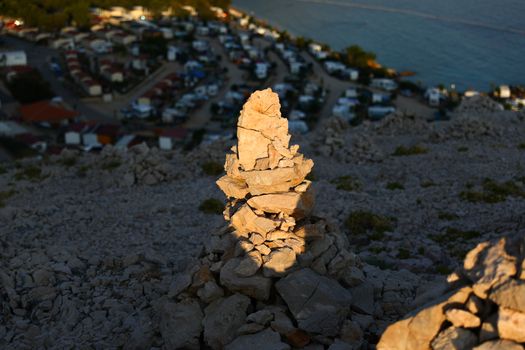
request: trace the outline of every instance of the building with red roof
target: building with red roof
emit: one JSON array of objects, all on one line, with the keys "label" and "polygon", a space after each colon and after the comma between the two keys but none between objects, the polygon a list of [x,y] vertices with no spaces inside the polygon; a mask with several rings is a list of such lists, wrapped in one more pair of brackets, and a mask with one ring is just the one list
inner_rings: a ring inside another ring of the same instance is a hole
[{"label": "building with red roof", "polygon": [[65,108],[58,104],[53,103],[50,101],[40,101],[30,104],[22,105],[20,109],[21,117],[23,121],[31,123],[47,124],[52,125],[66,124],[79,115],[79,113]]}]

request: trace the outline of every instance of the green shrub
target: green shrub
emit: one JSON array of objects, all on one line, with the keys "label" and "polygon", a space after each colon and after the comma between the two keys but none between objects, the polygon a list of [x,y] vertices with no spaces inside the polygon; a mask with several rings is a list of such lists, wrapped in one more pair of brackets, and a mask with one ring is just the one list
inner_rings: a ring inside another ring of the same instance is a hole
[{"label": "green shrub", "polygon": [[525,150],[525,142],[522,142],[524,143],[520,143],[518,146],[518,149],[523,150]]},{"label": "green shrub", "polygon": [[392,155],[395,156],[406,156],[422,154],[428,153],[428,149],[422,146],[416,145],[408,147],[403,146],[399,146],[397,147]]},{"label": "green shrub", "polygon": [[224,208],[224,203],[221,201],[215,198],[210,198],[205,200],[204,200],[199,207],[199,210],[207,214],[220,214],[223,212]]},{"label": "green shrub", "polygon": [[361,184],[359,180],[349,175],[345,176],[342,176],[331,181],[329,182],[335,185],[337,189],[347,191],[357,191],[361,188]]},{"label": "green shrub", "polygon": [[371,239],[382,239],[384,232],[389,231],[393,229],[392,220],[386,217],[375,214],[370,212],[362,211],[357,211],[349,214],[349,215],[345,222],[347,228],[352,234],[356,234],[358,235],[362,234],[371,233]]},{"label": "green shrub", "polygon": [[[486,203],[496,203],[504,201],[510,196],[519,197],[525,197],[525,190],[514,182],[510,180],[502,183],[499,183],[490,179],[485,179],[482,184],[482,191],[474,191],[470,190],[460,192],[460,198],[464,200],[475,203],[481,202]],[[473,187],[466,187],[470,189]]]},{"label": "green shrub", "polygon": [[468,151],[468,147],[462,146],[460,147],[458,147],[457,151],[460,152],[466,152]]},{"label": "green shrub", "polygon": [[404,248],[400,248],[397,255],[397,258],[402,259],[409,259],[411,256],[410,251]]},{"label": "green shrub", "polygon": [[403,190],[404,188],[403,184],[396,182],[391,182],[387,184],[386,187],[389,190]]},{"label": "green shrub", "polygon": [[17,192],[14,190],[10,190],[8,191],[0,191],[0,208],[3,208],[5,205],[5,201],[14,195]]},{"label": "green shrub", "polygon": [[68,168],[74,166],[77,162],[77,158],[75,157],[67,157],[69,158],[64,158],[59,161],[60,164]]},{"label": "green shrub", "polygon": [[425,253],[425,248],[422,246],[421,245],[418,249],[418,253],[421,255],[424,255]]},{"label": "green shrub", "polygon": [[118,168],[122,165],[122,162],[120,160],[114,159],[115,160],[111,160],[102,164],[101,167],[102,170],[110,171],[110,172]]},{"label": "green shrub", "polygon": [[202,169],[205,174],[211,176],[217,176],[223,173],[224,169],[223,165],[217,162],[211,161],[209,161],[203,164],[202,165]]},{"label": "green shrub", "polygon": [[444,265],[438,265],[436,268],[436,272],[443,275],[447,275],[451,273],[452,271],[448,266]]},{"label": "green shrub", "polygon": [[20,181],[18,180],[39,181],[43,179],[44,179],[41,168],[34,166],[31,166],[24,168],[16,173],[15,174],[14,176],[15,180]]},{"label": "green shrub", "polygon": [[430,187],[435,186],[435,183],[434,182],[430,180],[427,180],[420,183],[420,185],[421,187],[426,188]]},{"label": "green shrub", "polygon": [[451,245],[458,241],[463,242],[476,238],[480,237],[481,233],[478,231],[472,230],[464,231],[456,228],[448,227],[444,234],[434,235],[430,237],[433,240],[438,243],[444,244]]},{"label": "green shrub", "polygon": [[0,175],[7,173],[7,170],[1,166],[0,167]]}]

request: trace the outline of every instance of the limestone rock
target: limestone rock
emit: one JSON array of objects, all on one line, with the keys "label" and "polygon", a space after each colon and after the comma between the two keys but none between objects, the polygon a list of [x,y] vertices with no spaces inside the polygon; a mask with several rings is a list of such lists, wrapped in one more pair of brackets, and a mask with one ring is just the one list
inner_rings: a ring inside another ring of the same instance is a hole
[{"label": "limestone rock", "polygon": [[288,248],[280,248],[271,252],[268,257],[268,261],[263,265],[263,275],[267,277],[275,277],[282,276],[295,266],[296,262],[296,254],[292,249]]},{"label": "limestone rock", "polygon": [[288,306],[294,317],[297,321],[300,328],[306,331],[314,333],[322,334],[326,336],[335,336],[339,331],[339,326],[348,314],[352,300],[351,294],[334,280],[317,274],[309,269],[302,269],[290,274],[276,283],[276,289]]},{"label": "limestone rock", "polygon": [[313,167],[313,161],[307,160],[300,164],[296,164],[293,168],[278,168],[270,170],[254,170],[241,173],[241,175],[247,184],[250,192],[253,195],[259,195],[273,193],[287,192],[291,188],[301,183]]},{"label": "limestone rock", "polygon": [[525,348],[524,347],[514,342],[507,340],[496,340],[494,341],[489,341],[485,342],[482,344],[473,348],[473,350],[522,350]]},{"label": "limestone rock", "polygon": [[284,213],[298,219],[305,217],[311,212],[313,205],[313,196],[311,192],[298,193],[296,192],[286,192],[288,193],[269,194],[253,197],[247,201],[252,208],[261,210],[268,213]]},{"label": "limestone rock", "polygon": [[262,234],[264,237],[269,232],[276,229],[280,222],[256,215],[250,207],[246,203],[238,210],[235,213],[232,217],[231,221],[236,230],[240,234],[247,234],[251,232],[256,232]]},{"label": "limestone rock", "polygon": [[206,307],[203,321],[204,331],[204,341],[213,349],[221,349],[227,344],[231,342],[235,337],[238,328],[245,323],[247,310],[250,304],[250,299],[243,295],[237,293],[232,296],[214,301],[213,303]]},{"label": "limestone rock", "polygon": [[244,199],[249,192],[246,183],[241,180],[236,179],[229,176],[230,175],[225,175],[216,182],[219,188],[225,193],[227,197],[237,198],[238,199]]},{"label": "limestone rock", "polygon": [[202,329],[202,324],[203,315],[198,302],[194,301],[177,303],[166,302],[161,309],[161,315],[159,328],[163,339],[167,348],[178,349],[176,348],[193,349],[200,349],[199,340]]},{"label": "limestone rock", "polygon": [[500,338],[515,341],[519,343],[525,342],[525,313],[518,312],[513,310],[502,307],[501,306],[498,312],[498,316],[497,327]]},{"label": "limestone rock", "polygon": [[372,315],[374,311],[374,289],[372,284],[368,281],[362,283],[355,287],[349,289],[352,295],[353,299],[352,309],[365,314]]},{"label": "limestone rock", "polygon": [[497,243],[492,245],[488,242],[481,243],[474,249],[468,253],[465,259],[464,266],[465,273],[474,283],[473,290],[480,298],[486,298],[487,294],[491,287],[513,276],[517,273],[517,263],[516,258],[506,252],[507,244],[507,238],[501,238]]},{"label": "limestone rock", "polygon": [[261,254],[257,251],[248,252],[235,269],[236,274],[241,277],[248,277],[254,275],[258,271],[262,264],[262,259]]},{"label": "limestone rock", "polygon": [[266,300],[269,298],[271,286],[272,284],[271,279],[257,274],[249,277],[242,277],[238,276],[235,270],[240,264],[240,259],[235,258],[226,263],[221,270],[220,275],[220,282],[231,291],[235,292],[239,292],[259,300]]},{"label": "limestone rock", "polygon": [[470,328],[475,328],[480,326],[481,323],[480,318],[467,311],[459,309],[451,309],[447,310],[445,314],[448,321],[450,321],[455,327]]},{"label": "limestone rock", "polygon": [[438,335],[432,342],[432,350],[468,350],[477,344],[477,338],[475,334],[470,331],[460,328],[450,327],[445,330]]},{"label": "limestone rock", "polygon": [[489,299],[500,306],[508,308],[525,313],[525,281],[519,280],[509,279],[503,283],[494,287],[489,295]]},{"label": "limestone rock", "polygon": [[266,329],[262,331],[254,334],[246,335],[241,336],[237,338],[232,342],[225,347],[225,350],[289,350],[290,346],[287,344],[282,342],[278,333],[273,331],[270,329]]}]

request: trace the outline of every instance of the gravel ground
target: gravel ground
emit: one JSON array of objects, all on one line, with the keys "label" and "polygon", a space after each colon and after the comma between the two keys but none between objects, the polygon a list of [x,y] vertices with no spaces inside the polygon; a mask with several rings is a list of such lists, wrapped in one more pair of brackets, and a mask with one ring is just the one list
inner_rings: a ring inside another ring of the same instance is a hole
[{"label": "gravel ground", "polygon": [[[49,159],[4,166],[0,174],[0,282],[0,347],[11,349],[34,348],[38,343],[53,348],[79,347],[89,349],[162,347],[164,342],[158,328],[159,321],[155,308],[159,299],[168,296],[175,285],[176,273],[191,265],[212,232],[224,224],[223,216],[204,213],[197,208],[208,198],[225,199],[213,182],[220,176],[204,174],[200,165],[209,161],[222,163],[229,144],[201,147],[189,154],[164,153],[142,146],[128,152],[106,149],[99,155],[79,155],[71,151]],[[525,123],[522,114],[476,110],[482,117],[475,119],[468,117],[468,105],[452,121],[432,123],[401,115],[353,128],[333,120],[315,134],[295,138],[306,156],[313,158],[317,193],[316,215],[334,219],[349,236],[355,250],[367,264],[364,272],[374,283],[391,277],[390,269],[398,271],[397,287],[389,290],[389,310],[384,309],[373,316],[384,321],[380,328],[410,309],[411,302],[445,274],[454,269],[467,251],[482,241],[524,228],[525,199]],[[362,221],[363,211],[385,217],[389,227],[381,229]],[[397,146],[411,147],[415,145],[423,147],[421,154],[394,156]],[[348,226],[347,217],[356,210],[358,223]],[[483,201],[468,201],[463,191]]]}]

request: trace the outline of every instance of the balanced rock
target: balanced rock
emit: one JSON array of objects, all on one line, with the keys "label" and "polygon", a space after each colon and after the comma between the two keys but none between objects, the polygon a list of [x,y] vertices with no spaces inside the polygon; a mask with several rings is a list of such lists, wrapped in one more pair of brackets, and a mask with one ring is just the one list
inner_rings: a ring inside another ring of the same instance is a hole
[{"label": "balanced rock", "polygon": [[[364,337],[357,323],[347,322],[351,311],[352,293],[340,284],[354,288],[362,304],[354,309],[372,314],[374,310],[374,292],[370,284],[359,286],[365,279],[359,258],[348,250],[350,246],[348,239],[325,219],[312,216],[315,192],[312,182],[306,179],[313,166],[313,161],[299,153],[299,146],[290,144],[291,136],[288,132],[288,121],[281,116],[278,95],[269,89],[253,93],[243,107],[237,125],[237,143],[226,156],[224,167],[226,174],[216,181],[228,200],[223,214],[228,226],[212,234],[211,239],[205,243],[199,262],[188,275],[193,278],[181,278],[172,286],[169,296],[182,299],[200,300],[205,313],[200,348],[225,349],[324,349],[323,345],[360,346]],[[351,344],[340,341],[343,323],[344,336]],[[253,306],[257,311],[247,315]]]}]

